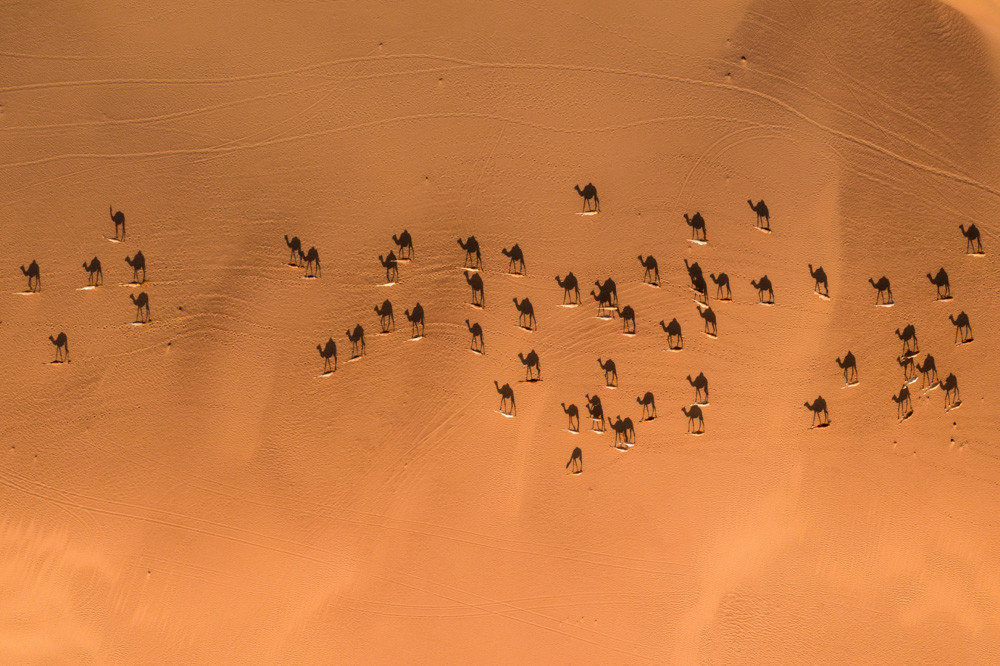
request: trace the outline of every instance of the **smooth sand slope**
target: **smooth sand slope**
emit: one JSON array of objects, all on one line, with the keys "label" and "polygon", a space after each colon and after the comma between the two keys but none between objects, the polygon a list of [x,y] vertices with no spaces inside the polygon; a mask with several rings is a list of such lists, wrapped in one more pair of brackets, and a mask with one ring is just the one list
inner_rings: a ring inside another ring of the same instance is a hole
[{"label": "smooth sand slope", "polygon": [[[997,435],[998,125],[997,15],[986,3],[763,0],[707,3],[368,3],[221,5],[35,7],[28,1],[0,7],[0,350],[4,351],[0,435],[0,661],[246,662],[273,661],[593,662],[994,661],[1000,628],[1000,440]],[[896,329],[912,323],[941,376],[957,375],[963,404],[946,413],[943,392],[910,385],[913,415],[900,424],[892,397],[903,385]],[[602,396],[606,414],[636,421],[636,444],[623,453],[611,447],[612,434],[570,433],[560,403],[583,405],[587,394]],[[731,277],[733,302],[716,303],[718,339],[704,337],[683,260]],[[595,319],[590,288],[610,276],[636,315],[637,336],[622,336],[620,321]],[[472,308],[456,238],[475,234],[482,246],[486,309]],[[389,288],[378,260],[405,227],[414,236],[415,256]],[[311,281],[288,262],[284,233],[320,250],[323,276]],[[701,372],[711,381],[703,436],[685,434],[694,390],[685,378]],[[564,309],[554,275],[578,276],[585,305]],[[426,336],[412,343],[403,311],[419,301],[426,311]],[[582,217],[574,185],[597,185],[602,212]],[[835,359],[850,350],[857,356],[861,384],[847,389]],[[707,221],[708,245],[693,244],[681,214],[699,211]],[[658,322],[676,317],[684,329],[684,351],[671,353]],[[374,307],[389,298],[394,306],[397,332],[380,337]],[[987,255],[967,257],[959,223],[978,226]],[[804,400],[827,400],[832,426],[812,429]],[[891,279],[895,306],[876,308],[869,277]],[[494,380],[515,389],[517,418],[502,418]],[[334,337],[340,367],[326,378],[316,346]],[[537,331],[518,329],[514,297],[534,303]],[[351,363],[345,329],[365,328],[367,355]],[[948,315],[969,316],[975,341],[957,346]],[[527,275],[508,277],[502,247],[523,249]],[[517,353],[539,355],[543,381],[526,384]],[[767,201],[772,232],[757,232],[747,198]],[[953,300],[938,303],[926,273],[948,272]],[[43,290],[27,296],[19,265],[40,264]],[[134,288],[124,256],[145,255],[148,281]],[[638,254],[657,258],[661,288],[644,285]],[[100,257],[105,284],[90,291],[81,262]],[[129,294],[148,293],[151,322],[138,327]],[[750,281],[768,275],[776,305],[758,305]],[[471,353],[466,318],[482,325],[487,355]],[[815,296],[808,263],[826,271],[831,299]],[[618,389],[606,390],[597,357],[616,361]],[[116,244],[108,204],[127,216],[127,237]],[[51,364],[59,331],[68,334],[70,363]],[[644,392],[654,392],[658,419],[639,423]],[[575,446],[583,451],[582,475],[565,468]]]}]

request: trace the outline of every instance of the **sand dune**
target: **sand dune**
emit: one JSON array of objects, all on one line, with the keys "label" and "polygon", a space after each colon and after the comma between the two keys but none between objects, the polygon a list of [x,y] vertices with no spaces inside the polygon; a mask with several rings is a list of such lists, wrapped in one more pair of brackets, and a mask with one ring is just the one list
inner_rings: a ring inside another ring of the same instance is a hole
[{"label": "sand dune", "polygon": [[[6,509],[0,523],[0,661],[93,661],[638,662],[993,661],[999,628],[997,375],[998,50],[1000,15],[985,1],[749,1],[685,3],[411,4],[91,6],[54,9],[13,2],[0,10],[0,173],[4,243],[0,249],[0,346],[5,356],[0,474]],[[921,365],[932,354],[940,381],[956,376],[962,405],[946,411],[944,391],[901,362],[905,326],[914,326]],[[610,277],[634,315],[634,336],[618,317],[601,319],[590,291]],[[586,395],[600,396],[607,420],[632,419],[635,439],[616,450],[614,428],[592,432]],[[702,269],[718,335],[706,336],[685,260]],[[390,275],[381,261],[404,228],[413,235],[413,257]],[[291,263],[286,234],[320,255],[315,279]],[[476,235],[482,270],[465,270],[459,240]],[[574,272],[581,304],[570,308],[554,278]],[[337,372],[326,373],[317,348],[332,338],[338,347]],[[374,308],[389,299],[397,327],[383,336]],[[985,254],[968,254],[960,227],[975,223]],[[504,419],[494,381],[515,393],[517,414]],[[413,341],[405,312],[420,304],[425,314],[423,334]],[[97,256],[106,282],[91,290],[82,264]],[[876,307],[873,280],[892,284],[893,307]],[[31,294],[18,266],[39,265],[42,290]],[[347,331],[363,326],[366,353],[353,360]],[[671,351],[662,326],[678,319],[684,349]],[[816,396],[826,401],[830,426],[810,428]],[[706,242],[694,242],[684,214],[704,216]],[[148,275],[139,285],[125,259],[142,251]],[[532,303],[536,326],[521,328],[514,301]],[[858,381],[849,387],[837,362],[855,355]],[[525,361],[534,349],[545,374],[527,382]],[[470,324],[481,324],[485,354],[470,352]],[[618,386],[608,388],[598,358],[614,360]],[[470,275],[482,277],[485,307],[473,306]],[[965,312],[974,337],[963,345],[953,323]],[[53,362],[59,332],[68,335],[68,363]],[[703,414],[704,433],[688,434],[691,405]],[[599,214],[573,189],[597,186]],[[120,239],[107,206],[124,213],[128,233]],[[747,202],[767,201],[769,233]],[[642,421],[645,392],[655,395],[656,419]],[[717,299],[718,274],[728,275],[733,299]],[[137,326],[137,306],[147,292],[151,321]],[[571,430],[562,403],[579,408],[579,432]],[[944,268],[950,300],[927,277]],[[523,250],[522,276],[500,251]],[[656,257],[658,287],[638,260]],[[686,377],[709,381],[710,402]],[[913,415],[894,402],[906,385]],[[814,291],[821,266],[829,293]]]}]

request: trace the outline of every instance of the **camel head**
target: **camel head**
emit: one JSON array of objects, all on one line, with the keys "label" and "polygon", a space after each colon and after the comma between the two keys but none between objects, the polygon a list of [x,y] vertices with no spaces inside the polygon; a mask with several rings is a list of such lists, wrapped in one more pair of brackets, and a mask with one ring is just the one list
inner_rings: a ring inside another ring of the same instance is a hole
[{"label": "camel head", "polygon": [[872,278],[869,278],[869,281],[872,286],[877,288],[877,286],[875,282]]},{"label": "camel head", "polygon": [[513,299],[513,302],[517,308],[520,308],[520,303],[519,305],[518,300],[515,296]]},{"label": "camel head", "polygon": [[684,213],[683,216],[684,218],[686,223],[690,225],[691,223],[691,221],[689,215],[686,213]]},{"label": "camel head", "polygon": [[582,196],[583,196],[583,193],[578,184],[573,186],[575,187],[574,188],[577,193]]},{"label": "camel head", "polygon": [[898,337],[902,338],[903,336],[898,328],[895,331],[895,333]]},{"label": "camel head", "polygon": [[500,392],[500,388],[498,383],[495,379],[494,381],[494,384],[497,391],[498,392]]},{"label": "camel head", "polygon": [[524,364],[525,362],[525,358],[522,353],[519,352],[518,355],[519,360]]},{"label": "camel head", "polygon": [[756,208],[751,199],[748,199],[747,202],[750,206],[752,208],[756,209]]}]

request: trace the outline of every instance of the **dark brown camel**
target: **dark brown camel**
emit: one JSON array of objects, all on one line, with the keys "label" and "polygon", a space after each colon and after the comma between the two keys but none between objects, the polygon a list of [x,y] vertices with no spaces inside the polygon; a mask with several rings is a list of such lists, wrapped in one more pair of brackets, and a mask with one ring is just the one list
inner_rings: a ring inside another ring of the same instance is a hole
[{"label": "dark brown camel", "polygon": [[878,306],[880,299],[884,305],[892,305],[894,302],[890,282],[888,278],[883,276],[876,282],[872,278],[868,278],[870,283],[877,291],[875,303]]},{"label": "dark brown camel", "polygon": [[946,410],[956,407],[961,401],[959,391],[957,384],[957,379],[954,373],[950,373],[942,383],[941,387],[945,392],[945,406]]},{"label": "dark brown camel", "polygon": [[691,229],[691,236],[692,240],[698,240],[703,242],[707,242],[707,231],[705,221],[700,212],[697,212],[690,218],[686,212],[683,216],[686,223]]},{"label": "dark brown camel", "polygon": [[649,255],[644,259],[641,253],[638,257],[639,262],[644,268],[643,281],[658,287],[660,280],[658,269],[658,264],[655,258],[651,255]]},{"label": "dark brown camel", "polygon": [[513,391],[509,384],[505,384],[501,388],[496,380],[494,383],[497,393],[501,396],[500,411],[505,414],[513,416],[516,415],[516,406]]},{"label": "dark brown camel", "polygon": [[[688,424],[687,431],[697,434],[700,434],[704,432],[704,423],[703,412],[700,406],[695,404],[688,407],[690,408],[681,407],[681,410],[688,419]],[[696,427],[695,425],[696,419],[698,423]]]},{"label": "dark brown camel", "polygon": [[656,419],[656,409],[654,396],[652,392],[648,391],[643,396],[637,397],[637,401],[642,407],[642,413],[640,421]]},{"label": "dark brown camel", "polygon": [[697,310],[700,317],[704,320],[705,326],[704,330],[705,334],[713,337],[717,337],[717,325],[716,316],[712,308],[708,307],[703,308],[696,304]]},{"label": "dark brown camel", "polygon": [[300,239],[296,236],[290,239],[287,235],[284,235],[285,242],[290,251],[289,265],[294,266],[300,266],[299,257],[302,247]]},{"label": "dark brown camel", "polygon": [[916,368],[922,373],[922,379],[921,388],[932,387],[939,381],[936,369],[936,363],[933,355],[927,354],[924,359],[923,363],[916,363]]},{"label": "dark brown camel", "polygon": [[669,324],[665,324],[663,320],[659,322],[662,328],[668,334],[668,347],[673,350],[678,350],[683,348],[683,337],[680,324],[676,318],[673,318]]},{"label": "dark brown camel", "polygon": [[500,252],[508,258],[508,273],[515,274],[526,274],[525,265],[523,252],[516,242],[510,249],[504,248]]},{"label": "dark brown camel", "polygon": [[27,276],[28,280],[28,291],[31,292],[40,291],[40,270],[37,262],[33,260],[29,265],[27,269],[22,265],[19,267],[23,275]]},{"label": "dark brown camel", "polygon": [[839,356],[836,360],[836,362],[843,371],[846,385],[851,385],[858,382],[858,375],[855,355],[850,351],[848,351],[843,360],[843,362]]},{"label": "dark brown camel", "polygon": [[130,294],[130,298],[136,307],[136,317],[135,321],[138,323],[148,323],[150,320],[150,312],[148,295],[146,292],[142,292],[137,296]]},{"label": "dark brown camel", "polygon": [[[582,212],[587,212],[589,209],[595,212],[599,212],[599,199],[597,193],[596,188],[592,183],[588,183],[582,190],[577,184],[574,188],[578,195],[583,198],[583,205]],[[588,205],[592,199],[594,204],[588,208]]]},{"label": "dark brown camel", "polygon": [[897,419],[902,420],[909,416],[912,412],[912,406],[910,392],[908,386],[904,384],[897,395],[893,394],[892,399],[897,405]]},{"label": "dark brown camel", "polygon": [[809,270],[811,276],[814,280],[814,293],[820,294],[824,296],[829,296],[828,285],[828,278],[822,266],[818,267],[814,270],[812,264],[808,264]]},{"label": "dark brown camel", "polygon": [[[759,302],[769,304],[774,304],[774,294],[772,284],[767,275],[765,275],[757,281],[751,279],[751,285],[757,290]],[[765,291],[767,294],[767,298],[765,301]]]},{"label": "dark brown camel", "polygon": [[567,304],[567,296],[569,299],[569,304],[578,304],[580,301],[580,291],[578,281],[575,275],[571,271],[562,279],[557,275],[555,279],[558,285],[564,290],[563,299],[563,304]]},{"label": "dark brown camel", "polygon": [[470,320],[466,319],[465,322],[471,335],[471,342],[470,349],[471,349],[485,355],[485,348],[483,334],[483,330],[481,326],[478,322],[474,324],[470,324]]},{"label": "dark brown camel", "polygon": [[352,358],[365,355],[366,350],[366,346],[363,328],[359,322],[353,330],[348,329],[345,334],[352,343]]},{"label": "dark brown camel", "polygon": [[524,298],[519,302],[515,296],[512,301],[519,313],[519,317],[518,322],[520,326],[528,330],[536,330],[537,326],[534,313],[533,306],[528,298]]},{"label": "dark brown camel", "polygon": [[405,315],[411,324],[411,338],[422,337],[424,334],[424,310],[421,304],[418,302],[414,307],[412,314],[409,309],[405,310]]},{"label": "dark brown camel", "polygon": [[604,361],[599,357],[598,362],[605,374],[605,378],[606,386],[611,387],[617,386],[617,382],[618,380],[615,363],[611,358],[606,361]]},{"label": "dark brown camel", "polygon": [[[144,283],[146,280],[146,262],[144,256],[140,249],[132,258],[125,256],[125,261],[129,266],[133,268],[133,283],[140,284]],[[139,271],[142,271],[142,280],[139,279]]]},{"label": "dark brown camel", "polygon": [[579,432],[579,411],[576,405],[572,404],[567,407],[565,403],[561,403],[562,409],[568,418],[568,430],[572,432]]},{"label": "dark brown camel", "polygon": [[917,337],[915,331],[915,327],[911,324],[909,324],[904,327],[902,333],[898,328],[894,331],[897,336],[903,343],[903,355],[913,355],[919,352]]},{"label": "dark brown camel", "polygon": [[755,205],[749,198],[747,202],[752,210],[756,213],[756,227],[770,231],[769,220],[769,211],[763,200],[759,200]]},{"label": "dark brown camel", "polygon": [[[465,252],[464,267],[468,267],[481,269],[482,267],[480,247],[477,238],[473,235],[468,237],[465,242],[460,238],[457,240],[458,244]],[[473,258],[475,259],[475,263],[471,263]]]},{"label": "dark brown camel", "polygon": [[472,305],[485,308],[484,281],[479,273],[466,273],[465,277],[467,284],[472,288]]},{"label": "dark brown camel", "polygon": [[[968,315],[963,311],[956,317],[949,315],[949,319],[956,328],[955,339],[955,343],[962,344],[970,342],[973,340],[971,327]],[[959,342],[959,336],[961,336],[961,340]]]},{"label": "dark brown camel", "polygon": [[[115,225],[115,239],[123,240],[125,237],[125,217],[122,211],[113,212],[113,207],[109,205],[109,214]],[[121,237],[119,239],[118,230],[121,226]]]},{"label": "dark brown camel", "polygon": [[958,225],[967,242],[966,249],[966,254],[983,254],[983,252],[979,230],[973,222],[967,230],[963,224]]},{"label": "dark brown camel", "polygon": [[50,335],[49,339],[56,348],[55,351],[55,362],[59,362],[68,361],[68,340],[67,336],[64,332],[60,332],[55,338]]},{"label": "dark brown camel", "polygon": [[103,277],[101,263],[97,256],[94,256],[88,265],[87,261],[83,262],[83,267],[88,273],[88,285],[95,286],[99,284],[103,284]]},{"label": "dark brown camel", "polygon": [[518,357],[520,361],[525,368],[525,381],[540,381],[540,360],[538,355],[533,348],[526,356],[519,352]]},{"label": "dark brown camel", "polygon": [[601,293],[606,293],[608,296],[608,300],[611,305],[616,306],[619,304],[616,284],[613,279],[608,277],[603,284],[599,281],[595,281],[595,285]]},{"label": "dark brown camel", "polygon": [[374,309],[375,313],[380,316],[380,325],[382,333],[389,333],[389,326],[391,323],[391,331],[395,330],[394,314],[392,304],[387,298],[380,306],[375,306]]},{"label": "dark brown camel", "polygon": [[694,380],[689,374],[686,378],[690,385],[695,388],[695,400],[696,404],[707,404],[709,397],[709,392],[708,381],[703,372],[700,372]]},{"label": "dark brown camel", "polygon": [[908,383],[916,379],[916,372],[914,368],[914,358],[910,355],[897,357],[897,362],[904,372],[904,382]]},{"label": "dark brown camel", "polygon": [[821,396],[818,396],[811,404],[805,401],[804,406],[812,412],[812,426],[815,426],[817,418],[819,418],[820,426],[825,426],[830,424],[829,414],[828,414],[826,402]]},{"label": "dark brown camel", "polygon": [[394,252],[390,251],[387,257],[383,258],[383,255],[379,254],[379,263],[385,268],[386,274],[386,283],[389,284],[396,282],[398,279],[398,265],[397,258]]},{"label": "dark brown camel", "polygon": [[636,322],[634,309],[630,305],[626,305],[623,309],[616,308],[615,310],[622,322],[622,332],[625,334],[629,334],[634,335],[636,332]]},{"label": "dark brown camel", "polygon": [[634,444],[635,432],[632,420],[628,417],[622,420],[619,414],[613,422],[609,420],[609,424],[615,434],[614,446],[617,446],[620,440],[625,445]]},{"label": "dark brown camel", "polygon": [[929,273],[927,273],[927,277],[931,283],[935,285],[937,290],[937,300],[945,300],[951,298],[949,276],[943,267],[933,276]]},{"label": "dark brown camel", "polygon": [[411,235],[405,228],[397,239],[395,233],[392,237],[393,243],[399,248],[399,259],[413,259],[413,243]]},{"label": "dark brown camel", "polygon": [[579,447],[575,447],[572,452],[570,460],[566,464],[567,469],[572,466],[572,474],[578,474],[582,473],[582,451]]},{"label": "dark brown camel", "polygon": [[[587,408],[591,421],[591,429],[597,431],[603,432],[605,428],[605,420],[602,403],[599,396],[591,396],[587,393]],[[597,426],[599,422],[600,427]]]},{"label": "dark brown camel", "polygon": [[[317,349],[324,360],[324,372],[336,372],[337,356],[337,349],[334,341],[331,337],[325,344],[325,346],[317,345]],[[333,361],[331,368],[331,357]]]},{"label": "dark brown camel", "polygon": [[306,277],[317,277],[317,271],[319,276],[322,276],[322,271],[318,251],[314,246],[309,249],[307,253],[303,253],[300,248],[298,254],[301,262],[304,262]]},{"label": "dark brown camel", "polygon": [[717,285],[717,300],[731,301],[732,297],[729,276],[725,273],[720,273],[717,277],[715,273],[710,273],[710,279]]}]

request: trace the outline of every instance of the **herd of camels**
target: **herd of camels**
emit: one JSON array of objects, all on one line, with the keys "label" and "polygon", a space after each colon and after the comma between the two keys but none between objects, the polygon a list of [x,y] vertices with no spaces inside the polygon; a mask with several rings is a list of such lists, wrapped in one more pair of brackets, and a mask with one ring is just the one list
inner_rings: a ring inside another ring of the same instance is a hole
[{"label": "herd of camels", "polygon": [[[922,362],[915,361],[919,353],[917,334],[913,323],[894,331],[903,346],[896,361],[903,371],[903,385],[891,398],[897,407],[897,418],[902,421],[913,413],[909,385],[921,378],[924,391],[939,387],[945,392],[945,410],[957,407],[961,403],[955,374],[939,380],[934,356],[926,353]],[[636,314],[631,305],[620,306],[616,282],[610,278],[595,281],[590,294],[602,319],[620,318],[624,335],[636,335]],[[591,430],[602,434],[608,426],[615,432],[613,446],[624,451],[635,444],[635,425],[631,417],[606,417],[600,396],[587,394],[584,406],[589,417]],[[486,308],[481,247],[475,235],[456,241],[464,254],[463,266],[465,279],[471,290],[471,306]],[[699,264],[684,260],[706,336],[717,337],[717,318],[709,302],[707,282]],[[682,407],[689,433],[699,435],[705,433],[704,407],[708,405],[708,381],[703,373],[685,378],[694,389],[694,402]],[[415,243],[407,230],[391,237],[396,249],[377,258],[385,271],[387,287],[398,281],[399,261],[413,261]],[[318,250],[314,246],[304,251],[300,238],[284,236],[289,253],[289,265],[303,269],[307,279],[323,276]],[[581,305],[580,282],[571,272],[555,278],[565,307]],[[528,331],[537,330],[534,306],[528,298],[512,298],[518,325]],[[541,381],[541,359],[536,349],[517,354],[528,382]],[[890,280],[885,276],[869,280],[877,307],[891,307],[894,303]],[[853,351],[835,359],[847,387],[859,384],[858,363]],[[964,311],[948,316],[955,329],[955,344],[966,344],[973,341],[970,319]],[[146,261],[141,249],[123,259],[132,272],[131,287],[146,283]],[[500,399],[499,412],[511,418],[517,414],[514,392],[509,383],[493,382]],[[830,419],[826,400],[821,396],[803,405],[812,413],[811,427],[829,427]],[[708,243],[706,221],[700,212],[683,216],[695,244]],[[510,274],[523,275],[526,270],[524,251],[516,244],[502,250]],[[949,275],[943,267],[927,277],[940,301],[952,300]],[[767,274],[750,281],[760,304],[775,305],[774,286]],[[326,375],[337,370],[337,346],[332,336],[317,347]],[[669,323],[659,320],[671,351],[683,350],[684,340],[680,323],[674,317]],[[395,331],[394,309],[389,298],[374,307],[382,334]],[[638,255],[643,283],[660,286],[659,265],[653,256]],[[359,323],[346,331],[353,359],[366,354],[365,328]],[[596,214],[601,210],[596,188],[590,182],[583,188],[573,187],[583,200],[583,214]],[[136,311],[134,324],[150,322],[149,294],[144,291],[128,295]],[[411,338],[424,337],[424,308],[419,302],[403,313],[411,325]],[[983,255],[980,232],[974,225],[958,227],[966,241],[965,254]],[[88,290],[103,285],[103,271],[99,257],[83,262]],[[829,299],[828,277],[821,266],[807,265],[815,294]],[[36,260],[19,268],[27,280],[27,295],[41,291],[41,270]],[[727,273],[709,273],[718,301],[732,301],[732,288]],[[654,394],[647,390],[635,399],[641,407],[640,423],[657,418]],[[770,214],[765,202],[748,200],[759,230],[770,233]],[[471,337],[471,351],[486,354],[483,328],[478,322],[464,321]],[[55,363],[69,362],[68,336],[64,331],[48,338],[55,347]],[[613,359],[597,358],[607,388],[618,387],[617,369]],[[118,243],[125,241],[125,215],[108,207],[116,232],[107,240]],[[561,404],[570,432],[580,432],[580,411],[576,404]],[[566,466],[576,473],[582,473],[582,450],[577,446]]]},{"label": "herd of camels", "polygon": [[[927,354],[922,363],[914,360],[917,353],[915,327],[911,324],[895,332],[905,347],[896,361],[904,368],[904,383],[898,394],[892,395],[900,421],[912,414],[908,387],[917,377],[914,367],[922,373],[925,391],[940,386],[945,392],[945,409],[955,408],[960,402],[955,374],[949,374],[943,382],[938,379],[933,355]],[[596,306],[598,318],[619,317],[624,335],[636,335],[636,313],[631,305],[620,306],[616,282],[611,278],[596,281],[589,293]],[[600,396],[587,394],[584,406],[593,432],[603,433],[608,426],[614,433],[614,447],[625,451],[635,443],[635,423],[630,417],[606,417]],[[456,241],[463,255],[462,269],[471,293],[470,306],[486,308],[482,249],[475,235]],[[709,302],[708,284],[699,264],[684,260],[706,336],[718,337],[717,317]],[[686,376],[695,393],[693,402],[681,407],[690,434],[700,435],[705,433],[705,410],[708,403],[708,380],[702,372],[695,378]],[[377,258],[385,271],[387,287],[398,281],[398,262],[413,259],[413,238],[407,230],[391,237],[396,249]],[[581,305],[580,280],[571,272],[554,278],[562,293],[562,306]],[[535,308],[529,298],[514,298],[513,304],[517,314],[517,325],[528,331],[536,330]],[[525,371],[524,382],[541,382],[541,359],[536,349],[516,354]],[[494,380],[494,387],[499,397],[499,413],[514,418],[518,412],[512,385]],[[821,428],[831,425],[826,399],[820,396],[803,404],[812,413],[811,427]],[[507,260],[507,274],[522,275],[526,272],[525,254],[517,243],[500,251]],[[836,360],[847,387],[859,384],[857,358],[851,350]],[[774,284],[766,274],[750,281],[760,304],[775,305]],[[683,216],[695,244],[708,243],[706,221],[700,212]],[[830,299],[829,280],[822,266],[807,265],[814,293],[823,298]],[[643,270],[641,280],[653,286],[660,286],[659,264],[652,255],[638,255],[638,261]],[[660,320],[670,351],[683,350],[683,332],[676,317],[668,323]],[[956,345],[973,341],[968,316],[964,311],[948,317],[956,330]],[[573,187],[583,200],[582,214],[596,214],[600,209],[596,187],[590,182],[585,188]],[[317,346],[326,374],[336,371],[337,345],[332,337]],[[383,334],[396,330],[392,304],[388,298],[374,308]],[[715,300],[732,301],[732,287],[727,273],[710,273],[708,277],[715,285]],[[888,277],[868,280],[876,292],[876,306],[891,306],[894,302]],[[770,211],[764,201],[746,201],[756,216],[756,228],[770,234]],[[938,300],[951,300],[949,276],[943,267],[927,278],[936,287]],[[464,320],[471,339],[470,350],[480,354],[487,353],[481,323]],[[966,240],[966,254],[984,254],[977,226],[958,226]],[[641,407],[640,423],[657,418],[654,394],[648,390],[635,399]],[[414,338],[423,337],[424,312],[420,303],[405,311]],[[364,331],[360,323],[346,332],[355,358],[365,353]],[[612,359],[597,358],[607,388],[618,387],[617,367]],[[567,431],[580,433],[580,410],[576,404],[560,403],[567,420]],[[304,258],[299,239],[284,237],[291,251],[290,264],[302,267]],[[582,450],[577,446],[566,465],[575,473],[582,473]],[[309,254],[319,266],[318,253],[312,247]],[[313,275],[306,263],[307,275]]]}]

